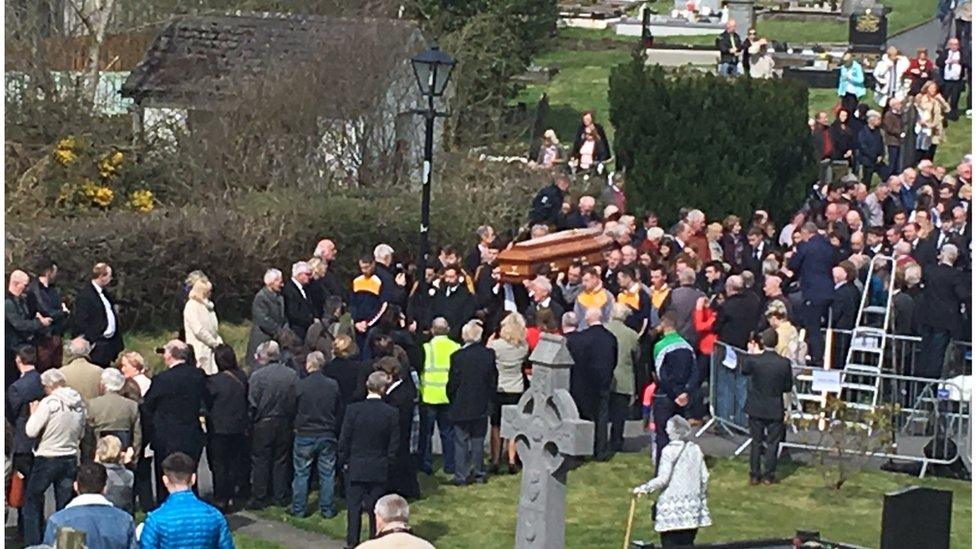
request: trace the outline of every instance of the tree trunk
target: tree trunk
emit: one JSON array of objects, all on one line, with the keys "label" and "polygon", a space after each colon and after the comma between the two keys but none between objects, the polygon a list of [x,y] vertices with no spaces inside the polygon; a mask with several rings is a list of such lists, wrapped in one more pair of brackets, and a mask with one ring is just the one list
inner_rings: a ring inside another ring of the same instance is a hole
[{"label": "tree trunk", "polygon": [[102,0],[101,6],[94,9],[90,14],[89,35],[90,40],[86,84],[87,96],[95,106],[100,73],[99,60],[101,47],[104,41],[107,28],[114,8],[115,0]]}]

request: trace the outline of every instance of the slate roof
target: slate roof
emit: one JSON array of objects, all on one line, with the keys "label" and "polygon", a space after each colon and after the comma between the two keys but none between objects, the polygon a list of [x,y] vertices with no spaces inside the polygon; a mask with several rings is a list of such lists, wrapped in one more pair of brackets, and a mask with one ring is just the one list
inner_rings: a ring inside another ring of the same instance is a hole
[{"label": "slate roof", "polygon": [[416,23],[403,20],[329,17],[276,14],[236,14],[227,15],[178,16],[168,23],[122,86],[122,95],[140,102],[149,98],[149,103],[212,110],[240,108],[245,100],[285,99],[303,92],[337,108],[339,102],[344,110],[374,108],[376,99],[388,89],[394,68],[426,47]]}]

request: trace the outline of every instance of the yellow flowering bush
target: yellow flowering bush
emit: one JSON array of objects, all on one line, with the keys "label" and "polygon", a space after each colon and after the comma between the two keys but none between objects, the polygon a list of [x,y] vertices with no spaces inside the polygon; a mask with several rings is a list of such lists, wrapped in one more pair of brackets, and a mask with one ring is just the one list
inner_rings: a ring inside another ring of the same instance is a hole
[{"label": "yellow flowering bush", "polygon": [[56,207],[66,212],[93,210],[106,210],[121,206],[137,212],[146,213],[152,211],[157,201],[153,193],[135,170],[127,170],[126,153],[115,148],[99,151],[90,144],[71,135],[58,141],[52,154],[56,161],[52,179],[57,182],[50,195]]},{"label": "yellow flowering bush", "polygon": [[145,213],[152,211],[154,207],[154,197],[151,191],[144,189],[142,189],[132,192],[127,205],[133,210]]}]

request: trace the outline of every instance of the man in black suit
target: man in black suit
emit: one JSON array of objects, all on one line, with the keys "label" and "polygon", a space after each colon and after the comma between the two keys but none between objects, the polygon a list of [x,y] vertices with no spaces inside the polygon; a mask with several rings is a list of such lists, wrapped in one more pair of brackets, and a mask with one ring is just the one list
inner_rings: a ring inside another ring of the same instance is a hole
[{"label": "man in black suit", "polygon": [[416,464],[410,451],[410,444],[413,414],[417,397],[417,387],[407,378],[409,374],[401,375],[401,362],[392,356],[384,356],[375,363],[376,370],[386,372],[391,382],[383,396],[383,401],[396,409],[398,413],[398,443],[395,461],[391,464],[389,478],[386,492],[395,493],[409,500],[421,497]]},{"label": "man in black suit", "polygon": [[77,292],[75,297],[74,310],[71,316],[74,335],[83,337],[93,345],[90,357],[91,362],[106,368],[113,362],[124,347],[113,298],[106,290],[113,278],[113,269],[107,263],[97,263],[92,270],[91,282],[82,286]]},{"label": "man in black suit", "polygon": [[719,76],[733,77],[739,75],[738,66],[742,53],[743,44],[742,40],[736,32],[736,20],[730,19],[726,24],[724,32],[720,34],[716,40],[716,45],[720,51],[720,57],[718,71]]},{"label": "man in black suit", "polygon": [[959,252],[955,244],[944,244],[940,252],[938,264],[923,267],[923,292],[917,302],[916,312],[920,329],[921,341],[919,352],[919,359],[912,374],[919,377],[936,378],[941,376],[947,347],[952,337],[960,334],[963,326],[963,320],[960,310],[960,304],[966,300],[969,285],[965,280],[962,272],[954,267]]},{"label": "man in black suit", "polygon": [[339,462],[345,471],[347,506],[348,510],[346,546],[350,548],[359,544],[361,527],[361,514],[364,509],[369,515],[370,538],[374,537],[376,530],[375,516],[373,512],[376,501],[384,494],[389,479],[388,472],[396,457],[399,443],[398,416],[396,409],[382,401],[382,397],[389,384],[389,378],[385,372],[373,372],[367,379],[366,386],[368,393],[366,400],[352,404],[347,408],[342,427],[339,443]]},{"label": "man in black suit", "polygon": [[461,331],[463,347],[451,355],[447,391],[450,403],[449,416],[455,427],[455,468],[453,484],[464,485],[473,482],[484,483],[483,450],[493,399],[497,391],[497,371],[494,351],[486,347],[481,341],[483,331],[480,321],[473,320],[465,324]]},{"label": "man in black suit", "polygon": [[292,265],[292,278],[285,283],[282,289],[282,295],[284,300],[285,312],[289,327],[300,339],[304,340],[308,329],[321,311],[316,311],[306,291],[311,279],[311,269],[308,263],[303,260]]},{"label": "man in black suit", "polygon": [[[775,482],[778,447],[785,433],[784,422],[784,405],[783,394],[791,391],[793,385],[791,364],[787,359],[775,353],[778,335],[774,329],[768,329],[761,334],[760,342],[762,349],[754,342],[750,342],[749,353],[742,361],[741,369],[742,374],[749,377],[748,391],[745,406],[745,411],[749,419],[750,434],[752,441],[750,452],[750,485],[756,485],[762,480],[766,485]],[[761,466],[765,461],[765,473],[763,476]]]},{"label": "man in black suit", "polygon": [[459,341],[461,328],[467,321],[474,317],[477,307],[476,299],[470,292],[466,284],[462,281],[460,269],[455,263],[445,268],[440,283],[433,297],[431,305],[431,318],[444,317],[451,328],[449,336],[453,341]]},{"label": "man in black suit", "polygon": [[[861,293],[853,282],[856,276],[856,268],[847,260],[832,268],[832,274],[835,286],[834,298],[831,307],[831,322],[834,329],[850,330],[854,328],[856,322],[861,299]],[[835,355],[835,359],[842,358]]]},{"label": "man in black suit", "polygon": [[728,278],[725,285],[726,298],[720,309],[712,328],[718,336],[719,340],[740,349],[745,348],[751,334],[757,329],[762,314],[760,298],[754,292],[745,290],[741,275],[733,275]]},{"label": "man in black suit", "polygon": [[199,462],[204,443],[204,437],[199,418],[199,414],[206,392],[206,374],[191,362],[192,350],[182,341],[172,340],[163,347],[163,361],[167,369],[154,377],[140,408],[140,414],[146,419],[151,445],[155,453],[155,466],[157,497],[157,505],[161,504],[169,494],[162,480],[163,474],[162,463],[169,455],[179,452],[189,455],[195,462]]},{"label": "man in black suit", "polygon": [[[30,404],[35,401],[39,401],[46,396],[40,379],[40,375],[35,368],[36,352],[32,346],[25,345],[15,350],[15,363],[20,377],[7,388],[5,394],[5,418],[13,429],[12,445],[8,445],[7,449],[13,472],[19,473],[25,477],[29,476],[34,457],[33,452],[36,446],[36,440],[27,436],[25,427],[30,414]],[[18,534],[22,537],[24,533],[24,525],[23,508],[18,510]]]},{"label": "man in black suit", "polygon": [[24,345],[34,347],[38,339],[42,337],[46,328],[50,326],[53,320],[49,317],[45,317],[38,312],[32,315],[26,295],[30,277],[23,271],[15,270],[10,275],[8,288],[5,299],[5,387],[10,385],[19,378],[19,373],[16,363],[16,351]]},{"label": "man in black suit", "polygon": [[770,247],[765,235],[761,229],[757,227],[753,227],[749,229],[746,237],[749,246],[747,251],[748,256],[744,258],[742,269],[752,271],[757,277],[761,277],[763,272],[763,262],[765,255],[769,253]]},{"label": "man in black suit", "polygon": [[581,418],[595,422],[594,457],[601,461],[609,458],[608,438],[609,404],[613,372],[616,367],[618,353],[616,337],[602,324],[602,313],[600,309],[590,308],[585,311],[585,323],[587,328],[580,333],[578,354],[583,355],[578,358],[574,355],[575,364],[570,376],[582,376],[583,402],[577,402]]}]

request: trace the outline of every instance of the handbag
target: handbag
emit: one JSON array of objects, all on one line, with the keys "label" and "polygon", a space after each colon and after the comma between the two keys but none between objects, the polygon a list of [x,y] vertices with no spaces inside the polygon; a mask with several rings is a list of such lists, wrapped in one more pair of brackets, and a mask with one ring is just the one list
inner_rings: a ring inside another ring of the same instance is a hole
[{"label": "handbag", "polygon": [[23,506],[24,500],[25,477],[20,473],[15,471],[11,476],[7,500],[7,505],[12,508],[20,508]]},{"label": "handbag", "polygon": [[931,130],[927,128],[923,128],[917,133],[916,140],[916,150],[929,150],[932,145],[932,139]]},{"label": "handbag", "polygon": [[[670,482],[673,476],[674,468],[680,460],[681,457],[688,443],[689,442],[685,441],[679,453],[673,462],[668,478],[666,485],[670,484]],[[652,504],[651,511],[652,520],[655,521],[657,520],[657,503],[656,501]]]}]

